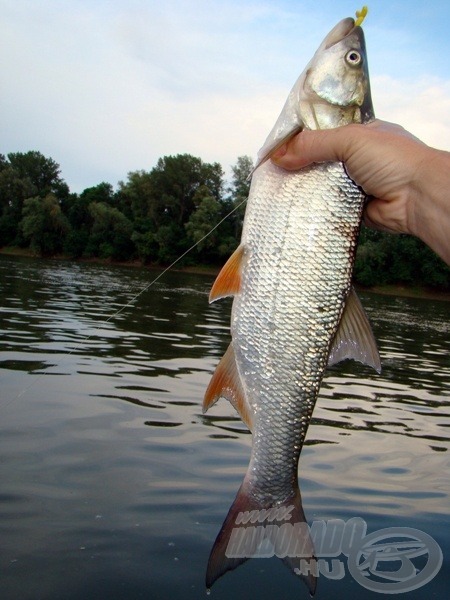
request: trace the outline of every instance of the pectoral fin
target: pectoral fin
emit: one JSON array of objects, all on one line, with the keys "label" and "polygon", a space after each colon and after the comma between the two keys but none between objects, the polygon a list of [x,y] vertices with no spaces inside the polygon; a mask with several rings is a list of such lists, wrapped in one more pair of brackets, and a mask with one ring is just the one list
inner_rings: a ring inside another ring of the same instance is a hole
[{"label": "pectoral fin", "polygon": [[291,139],[298,133],[303,130],[303,124],[297,124],[294,128],[283,135],[278,139],[271,140],[270,142],[265,144],[258,154],[258,158],[255,166],[253,170],[251,176],[256,170],[256,169],[269,159],[270,159],[277,150]]},{"label": "pectoral fin", "polygon": [[367,317],[354,289],[352,289],[348,297],[339,328],[334,339],[329,356],[328,364],[333,365],[345,359],[353,359],[373,367],[377,372],[381,372],[381,364],[376,341]]},{"label": "pectoral fin", "polygon": [[285,143],[307,126],[304,120],[303,111],[301,107],[301,99],[304,93],[303,89],[308,72],[309,64],[295,83],[276,122],[259,152],[254,171],[267,160]]},{"label": "pectoral fin", "polygon": [[241,245],[237,248],[224,265],[216,279],[211,289],[209,297],[209,302],[211,303],[218,299],[225,297],[234,295],[238,293],[241,286],[241,278],[242,264],[244,253],[244,246]]},{"label": "pectoral fin", "polygon": [[204,414],[220,397],[226,398],[238,412],[244,422],[251,431],[252,427],[252,410],[246,398],[237,368],[232,344],[231,343],[217,367],[206,391],[203,403],[203,410]]}]

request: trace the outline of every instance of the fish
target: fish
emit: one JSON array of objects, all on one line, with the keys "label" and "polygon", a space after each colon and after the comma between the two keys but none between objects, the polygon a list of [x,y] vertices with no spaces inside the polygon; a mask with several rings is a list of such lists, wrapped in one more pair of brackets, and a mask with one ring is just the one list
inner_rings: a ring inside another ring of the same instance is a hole
[{"label": "fish", "polygon": [[[299,556],[314,557],[314,549],[305,522],[298,480],[299,459],[326,367],[345,359],[354,359],[381,371],[380,358],[370,324],[352,285],[352,274],[357,242],[366,195],[349,177],[342,162],[319,163],[290,173],[269,160],[279,147],[300,131],[332,128],[352,123],[366,124],[374,119],[364,34],[361,25],[365,8],[356,17],[343,19],[329,32],[291,90],[279,117],[260,151],[252,177],[240,244],[221,270],[211,289],[209,302],[234,295],[231,314],[231,342],[215,371],[205,394],[202,408],[205,413],[221,396],[230,401],[253,434],[249,465],[241,486],[211,550],[206,575],[207,589],[226,572],[237,567],[250,557],[266,555],[269,547],[296,575],[300,575],[313,594],[316,576],[299,568]],[[302,537],[281,550],[278,534],[287,524],[291,526],[289,535]]]}]

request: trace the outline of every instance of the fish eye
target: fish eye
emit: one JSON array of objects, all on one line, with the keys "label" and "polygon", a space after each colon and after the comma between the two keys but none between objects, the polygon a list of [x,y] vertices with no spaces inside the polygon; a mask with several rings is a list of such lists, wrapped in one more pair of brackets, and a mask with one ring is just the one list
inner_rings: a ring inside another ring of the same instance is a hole
[{"label": "fish eye", "polygon": [[356,50],[353,49],[348,52],[345,57],[346,62],[349,66],[356,67],[360,65],[362,61],[362,57],[360,53]]}]

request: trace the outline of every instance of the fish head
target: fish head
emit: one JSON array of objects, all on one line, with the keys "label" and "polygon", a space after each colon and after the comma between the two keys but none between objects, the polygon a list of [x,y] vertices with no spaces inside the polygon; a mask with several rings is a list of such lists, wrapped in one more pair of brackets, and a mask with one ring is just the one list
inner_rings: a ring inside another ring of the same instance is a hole
[{"label": "fish head", "polygon": [[355,26],[354,19],[348,18],[337,24],[324,40],[308,66],[299,94],[300,112],[304,127],[311,129],[324,129],[352,123],[366,123],[374,118],[371,96],[364,34],[361,26]]},{"label": "fish head", "polygon": [[341,21],[328,33],[311,60],[296,82],[289,95],[278,119],[260,151],[255,169],[269,158],[278,148],[303,129],[325,129],[353,123],[365,123],[374,119],[374,114],[371,97],[366,48],[363,30],[351,17]]}]

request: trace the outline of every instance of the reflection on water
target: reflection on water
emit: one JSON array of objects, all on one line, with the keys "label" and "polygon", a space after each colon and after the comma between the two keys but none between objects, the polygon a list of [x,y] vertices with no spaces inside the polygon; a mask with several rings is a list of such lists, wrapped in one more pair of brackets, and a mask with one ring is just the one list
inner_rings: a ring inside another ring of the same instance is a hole
[{"label": "reflection on water", "polygon": [[[209,378],[229,342],[229,301],[207,304],[212,277],[171,272],[137,298],[155,275],[148,270],[0,257],[0,586],[3,599],[204,598],[204,572],[210,548],[240,484],[248,462],[251,436],[228,404],[222,400],[206,415],[201,414],[201,401]],[[362,297],[379,342],[383,368],[381,376],[351,361],[334,367],[326,375],[300,462],[300,481],[307,520],[364,518],[369,532],[392,526],[414,527],[431,535],[444,550],[443,568],[427,586],[404,594],[404,598],[445,597],[450,575],[450,546],[445,532],[449,514],[450,418],[449,305],[445,302],[366,295]],[[212,591],[212,598],[249,598],[307,598],[307,592],[276,558],[251,561],[218,581]],[[349,574],[339,581],[319,578],[316,598],[368,598],[377,596],[358,585]]]}]

